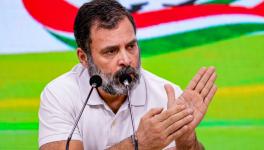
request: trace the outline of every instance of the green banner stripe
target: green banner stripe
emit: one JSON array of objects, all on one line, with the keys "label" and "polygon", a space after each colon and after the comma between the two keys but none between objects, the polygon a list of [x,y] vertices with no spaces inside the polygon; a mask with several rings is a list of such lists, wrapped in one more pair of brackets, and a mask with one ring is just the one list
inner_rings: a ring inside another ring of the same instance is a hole
[{"label": "green banner stripe", "polygon": [[[264,120],[238,120],[234,121],[228,120],[229,121],[225,120],[221,121],[215,120],[213,121],[207,120],[200,123],[199,127],[233,127],[231,126],[241,127],[246,126],[244,127],[257,126],[264,126]],[[37,130],[38,128],[38,124],[37,122],[29,123],[9,123],[1,122],[0,125],[0,130]]]},{"label": "green banner stripe", "polygon": [[149,56],[166,53],[176,51],[182,50],[191,47],[198,46],[215,42],[223,40],[237,37],[254,32],[259,31],[263,31],[264,29],[264,25],[262,24],[237,24],[235,25],[230,25],[214,27],[184,33],[171,35],[153,39],[143,40],[139,41],[139,44],[142,51],[142,55],[145,56]]},{"label": "green banner stripe", "polygon": [[0,130],[23,130],[21,129],[26,130],[31,130],[38,129],[38,124],[37,122],[29,123],[11,123],[1,122],[0,125]]},{"label": "green banner stripe", "polygon": [[205,120],[207,121],[202,121],[199,126],[200,127],[229,127],[233,126],[240,127],[246,126],[244,127],[255,126],[264,126],[264,120],[233,120],[235,121],[229,120],[230,121],[222,120],[213,120],[215,121],[211,120],[211,121],[209,120]]},{"label": "green banner stripe", "polygon": [[56,38],[69,46],[73,48],[77,48],[77,43],[76,45],[75,39],[70,38],[62,35],[60,35],[50,30],[46,29],[48,33],[49,33]]},{"label": "green banner stripe", "polygon": [[[155,38],[144,40],[140,40],[139,43],[141,50],[142,57],[143,56],[149,56],[161,54],[180,50],[195,46],[211,43],[222,40],[232,38],[259,31],[264,31],[264,25],[262,24],[232,24],[234,25],[229,25],[213,27],[197,30],[192,31],[179,34],[175,34],[168,36],[166,36]],[[76,48],[76,45],[74,40],[70,38],[63,36],[51,31],[49,31],[53,36],[74,48]]]},{"label": "green banner stripe", "polygon": [[229,4],[237,0],[213,0],[211,1],[210,1],[206,3],[203,4]]}]

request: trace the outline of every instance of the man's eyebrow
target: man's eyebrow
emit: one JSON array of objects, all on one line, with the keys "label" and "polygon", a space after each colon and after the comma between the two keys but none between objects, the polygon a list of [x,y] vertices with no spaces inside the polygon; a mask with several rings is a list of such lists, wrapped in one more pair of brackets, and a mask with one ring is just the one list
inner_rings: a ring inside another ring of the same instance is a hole
[{"label": "man's eyebrow", "polygon": [[127,45],[137,43],[137,39],[135,39],[131,40],[131,41],[127,43]]},{"label": "man's eyebrow", "polygon": [[[106,47],[101,49],[101,52],[105,52],[105,51],[119,48],[119,46],[117,45],[110,45],[112,46],[108,46]],[[132,44],[137,43],[137,39],[134,39],[132,40],[125,45],[129,45]]]},{"label": "man's eyebrow", "polygon": [[111,45],[113,46],[108,46],[100,50],[100,52],[104,53],[105,52],[109,50],[111,50],[119,48],[119,46],[117,45]]}]

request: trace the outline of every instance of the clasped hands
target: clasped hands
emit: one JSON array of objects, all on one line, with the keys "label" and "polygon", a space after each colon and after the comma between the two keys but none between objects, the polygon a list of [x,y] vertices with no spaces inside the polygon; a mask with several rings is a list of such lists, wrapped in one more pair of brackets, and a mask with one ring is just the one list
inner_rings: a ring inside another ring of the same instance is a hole
[{"label": "clasped hands", "polygon": [[149,111],[141,118],[139,126],[136,134],[138,141],[140,150],[148,150],[163,149],[172,142],[175,141],[178,149],[178,146],[187,147],[191,147],[196,141],[195,129],[199,124],[207,111],[209,103],[210,103],[217,90],[215,82],[217,76],[214,67],[210,67],[208,68],[202,67],[190,82],[188,86],[178,98],[175,97],[175,93],[173,87],[167,83],[164,87],[167,93],[168,101],[167,110],[163,110],[163,108],[154,108]]}]

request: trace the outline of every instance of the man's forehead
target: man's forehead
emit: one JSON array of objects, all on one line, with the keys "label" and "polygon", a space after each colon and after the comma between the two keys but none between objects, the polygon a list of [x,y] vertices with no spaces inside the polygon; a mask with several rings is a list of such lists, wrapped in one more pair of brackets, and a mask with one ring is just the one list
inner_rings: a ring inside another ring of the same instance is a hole
[{"label": "man's forehead", "polygon": [[101,42],[99,43],[105,45],[109,45],[111,42],[111,45],[119,43],[128,43],[136,39],[136,35],[135,34],[134,29],[131,23],[128,19],[123,19],[118,22],[115,27],[110,29],[101,27],[99,22],[98,21],[92,26],[90,34],[91,40],[92,43],[96,43]]}]

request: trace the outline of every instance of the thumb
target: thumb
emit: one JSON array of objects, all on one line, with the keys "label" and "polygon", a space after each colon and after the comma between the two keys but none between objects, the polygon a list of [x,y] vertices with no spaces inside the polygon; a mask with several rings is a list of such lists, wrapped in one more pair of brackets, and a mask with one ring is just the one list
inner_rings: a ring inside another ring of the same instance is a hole
[{"label": "thumb", "polygon": [[144,116],[146,118],[150,118],[161,113],[163,109],[164,108],[152,108],[151,110],[147,112]]},{"label": "thumb", "polygon": [[165,84],[164,86],[167,96],[168,101],[167,104],[167,108],[168,108],[172,107],[174,102],[175,102],[175,92],[173,87],[169,84]]}]

